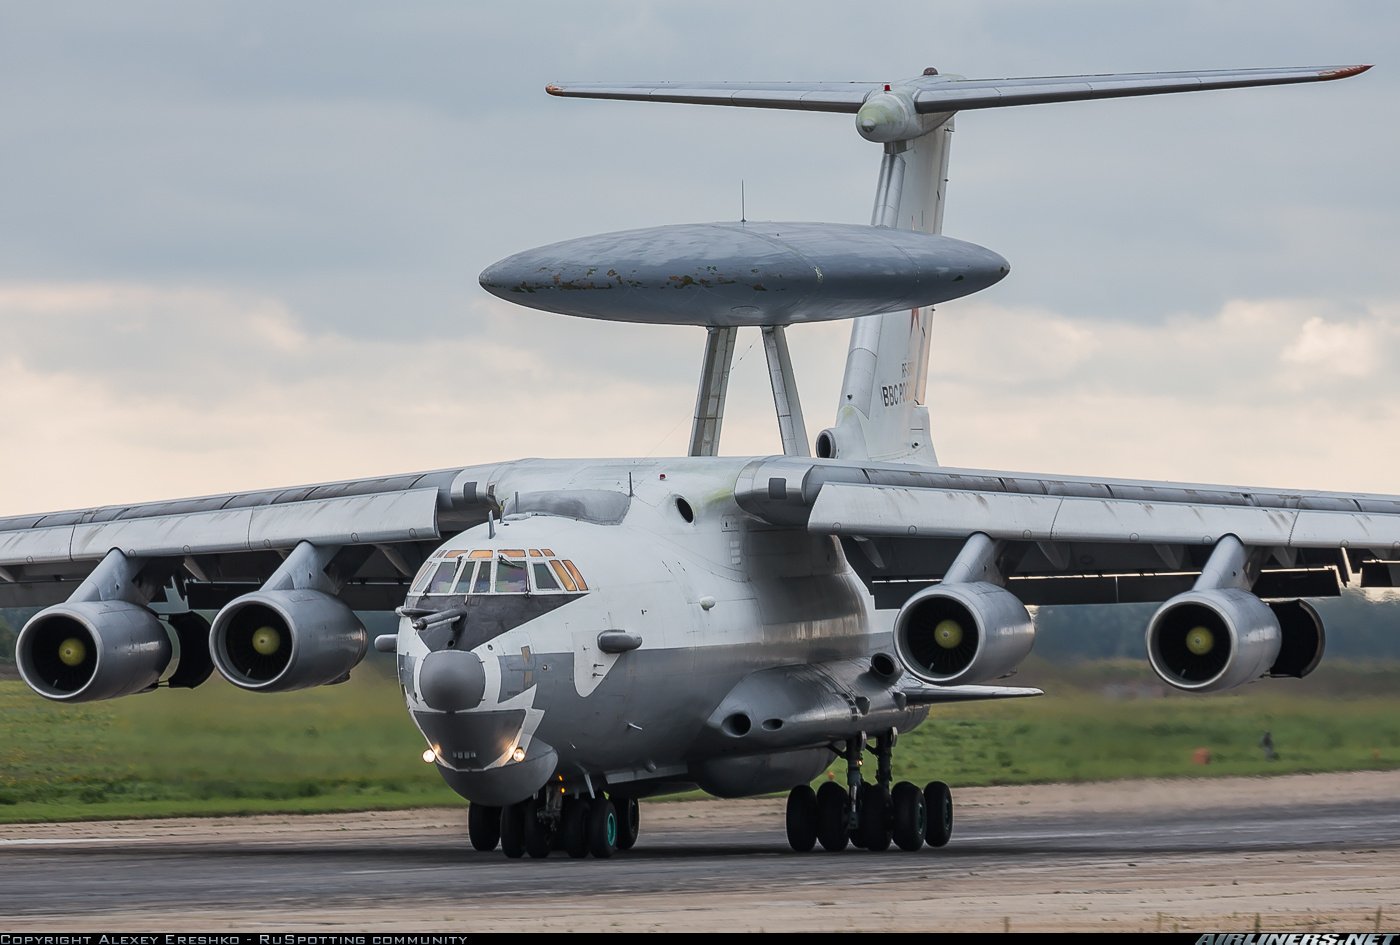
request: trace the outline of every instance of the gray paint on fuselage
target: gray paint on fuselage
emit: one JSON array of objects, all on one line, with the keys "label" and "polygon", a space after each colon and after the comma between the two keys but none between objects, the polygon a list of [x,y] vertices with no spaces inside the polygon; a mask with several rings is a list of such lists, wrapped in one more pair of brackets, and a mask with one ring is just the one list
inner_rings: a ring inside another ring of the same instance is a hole
[{"label": "gray paint on fuselage", "polygon": [[[506,515],[493,539],[482,525],[451,540],[445,548],[548,547],[573,558],[590,583],[588,594],[555,596],[577,606],[537,611],[548,595],[488,596],[500,634],[458,640],[487,663],[487,692],[481,708],[443,716],[420,715],[462,751],[475,750],[480,771],[453,771],[449,758],[439,767],[455,790],[480,803],[495,803],[509,783],[521,799],[558,776],[568,790],[605,785],[610,771],[634,794],[699,781],[725,793],[771,790],[764,778],[786,778],[829,755],[830,742],[894,726],[911,729],[927,714],[922,708],[898,709],[888,683],[861,682],[861,697],[848,684],[878,649],[890,652],[888,631],[879,627],[870,597],[835,539],[797,527],[766,524],[740,510],[733,500],[735,481],[751,461],[717,458],[592,463],[570,471],[569,488],[618,491],[629,503],[624,521],[611,526],[547,514]],[[747,676],[784,665],[799,669],[800,686],[831,686],[818,726],[809,714],[786,733],[765,730],[737,740],[715,730],[711,717]],[[525,497],[559,485],[566,472],[552,461],[525,461],[502,469],[491,487],[497,495]],[[509,739],[495,729],[474,731],[473,714],[524,709]],[[634,634],[643,640],[639,649],[617,654],[599,652],[596,637],[606,629]],[[416,633],[406,619],[401,625],[400,648],[421,656],[444,641]],[[807,666],[842,663],[828,678],[805,671]],[[417,603],[443,609],[461,604],[460,596]],[[873,704],[875,711],[849,709],[847,729],[840,724],[842,707]],[[679,514],[677,498],[685,498],[694,520]],[[558,768],[543,772],[539,758],[554,757]],[[512,744],[524,749],[523,761],[511,760]]]},{"label": "gray paint on fuselage", "polygon": [[430,651],[448,648],[473,649],[562,606],[579,598],[574,594],[482,594],[478,595],[449,595],[425,597],[410,597],[407,606],[414,609],[442,612],[462,607],[467,611],[463,617],[446,624],[438,624],[418,634]]}]

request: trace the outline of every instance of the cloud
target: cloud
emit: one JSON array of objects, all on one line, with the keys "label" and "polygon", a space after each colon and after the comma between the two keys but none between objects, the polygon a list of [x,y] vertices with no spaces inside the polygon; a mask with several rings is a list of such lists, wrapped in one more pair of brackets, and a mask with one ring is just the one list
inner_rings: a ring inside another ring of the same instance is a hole
[{"label": "cloud", "polygon": [[1324,300],[1233,300],[1213,314],[1181,314],[1159,324],[1089,322],[1045,310],[1001,308],[969,300],[941,314],[931,367],[930,403],[942,462],[960,465],[1047,470],[1086,475],[1224,482],[1321,490],[1400,492],[1395,473],[1400,456],[1392,431],[1400,430],[1400,404],[1387,394],[1400,372],[1400,305],[1387,301],[1354,307]]},{"label": "cloud", "polygon": [[[17,6],[0,37],[0,106],[6,116],[6,169],[0,192],[0,360],[6,380],[0,507],[12,511],[244,488],[532,455],[677,454],[686,444],[703,335],[697,330],[609,325],[520,312],[482,297],[475,274],[509,252],[594,231],[736,217],[742,180],[751,219],[867,220],[878,155],[843,116],[551,99],[541,86],[557,79],[892,79],[932,66],[969,75],[1043,74],[1376,61],[1383,67],[1340,83],[966,113],[958,116],[947,216],[948,234],[984,243],[1012,259],[1013,275],[984,296],[940,311],[931,386],[941,457],[969,465],[1390,490],[1394,316],[1400,191],[1392,185],[1400,125],[1375,119],[1394,110],[1400,7],[1337,8],[1320,22],[1302,0],[1170,3],[892,2],[880,8],[881,42],[850,44],[872,27],[868,9],[836,1],[708,6],[708,23],[743,23],[696,41],[694,10],[630,1],[461,8],[415,1],[353,12],[323,0],[300,4],[133,2]],[[728,453],[777,450],[761,347],[741,335],[723,440]],[[848,325],[797,326],[790,334],[812,434],[831,418],[841,376]]]},{"label": "cloud", "polygon": [[[700,330],[628,326],[536,315],[490,299],[472,306],[462,335],[404,330],[396,340],[369,339],[312,328],[283,300],[239,291],[130,284],[0,284],[0,370],[7,406],[6,463],[0,466],[0,514],[258,488],[537,456],[580,457],[682,454],[687,443],[702,336]],[[1210,315],[1180,315],[1158,326],[1088,322],[1050,311],[963,301],[938,312],[929,402],[941,458],[946,464],[1088,475],[1235,482],[1316,489],[1393,491],[1400,452],[1389,432],[1400,428],[1400,405],[1381,393],[1400,369],[1400,305],[1353,307],[1299,300],[1240,300]],[[767,454],[779,450],[757,330],[740,335],[722,447],[727,454]],[[811,436],[828,422],[839,391],[848,324],[795,326],[790,335]]]}]

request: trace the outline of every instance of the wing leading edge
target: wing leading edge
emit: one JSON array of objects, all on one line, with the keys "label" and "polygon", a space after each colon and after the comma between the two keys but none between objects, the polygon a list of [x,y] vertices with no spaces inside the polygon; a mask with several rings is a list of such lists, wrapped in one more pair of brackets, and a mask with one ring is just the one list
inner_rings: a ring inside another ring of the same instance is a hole
[{"label": "wing leading edge", "polygon": [[1334,596],[1353,581],[1363,587],[1400,587],[1400,496],[1285,491],[1228,486],[1128,480],[1097,480],[991,471],[777,458],[753,463],[739,479],[735,498],[744,509],[774,524],[803,525],[811,532],[842,538],[852,564],[871,587],[880,606],[894,607],[920,588],[941,579],[971,535],[981,534],[1005,546],[1006,586],[1027,604],[1160,601],[1189,588],[1225,535],[1267,552],[1254,591],[1266,598]]}]

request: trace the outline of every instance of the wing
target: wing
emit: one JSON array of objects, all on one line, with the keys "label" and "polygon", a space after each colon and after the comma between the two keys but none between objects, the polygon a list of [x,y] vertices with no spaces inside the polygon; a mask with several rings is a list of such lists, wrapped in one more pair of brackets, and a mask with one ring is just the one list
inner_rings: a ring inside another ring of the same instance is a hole
[{"label": "wing", "polygon": [[287,555],[302,542],[340,549],[347,554],[341,568],[344,585],[338,596],[357,610],[392,610],[403,601],[407,584],[422,562],[443,539],[485,519],[494,502],[485,486],[498,466],[479,466],[162,502],[0,518],[0,607],[42,607],[66,600],[111,549],[118,549],[131,559],[156,559],[168,565],[158,579],[173,581],[187,596],[193,609],[214,609],[264,582],[281,566]]},{"label": "wing", "polygon": [[[900,90],[911,93],[919,114],[1031,104],[1333,80],[1367,71],[1369,65],[1091,75],[976,79],[934,74],[894,83]],[[871,93],[891,88],[887,82],[653,82],[649,83],[559,83],[546,86],[548,94],[563,97],[724,105],[855,114]]]},{"label": "wing", "polygon": [[1008,588],[1026,604],[1093,603],[1160,601],[1190,589],[1221,537],[1233,534],[1244,546],[1268,550],[1253,590],[1262,598],[1334,596],[1355,580],[1363,587],[1400,586],[1400,496],[1297,492],[1199,484],[1058,477],[1020,473],[785,458],[753,462],[739,480],[735,499],[749,512],[775,525],[804,524],[810,531],[842,537],[853,566],[870,585],[879,607],[898,607],[912,594],[942,577],[972,534],[981,533],[1005,544],[999,560]]}]

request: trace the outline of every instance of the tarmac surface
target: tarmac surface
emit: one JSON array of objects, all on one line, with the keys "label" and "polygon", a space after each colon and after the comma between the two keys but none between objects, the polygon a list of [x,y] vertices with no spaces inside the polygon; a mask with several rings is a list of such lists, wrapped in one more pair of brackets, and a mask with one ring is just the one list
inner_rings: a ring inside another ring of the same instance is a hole
[{"label": "tarmac surface", "polygon": [[515,861],[472,850],[465,840],[465,808],[330,815],[101,822],[0,826],[0,931],[396,931],[895,930],[1400,931],[1400,771],[1356,774],[969,789],[956,792],[955,838],[944,850],[795,854],[786,847],[782,799],[643,803],[643,831],[636,848],[606,861],[563,856]]}]

